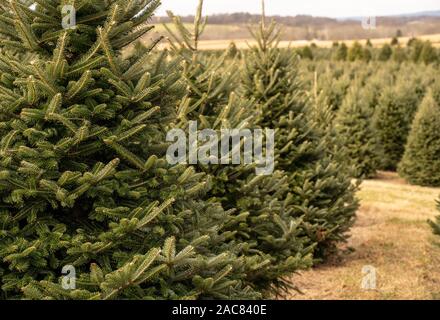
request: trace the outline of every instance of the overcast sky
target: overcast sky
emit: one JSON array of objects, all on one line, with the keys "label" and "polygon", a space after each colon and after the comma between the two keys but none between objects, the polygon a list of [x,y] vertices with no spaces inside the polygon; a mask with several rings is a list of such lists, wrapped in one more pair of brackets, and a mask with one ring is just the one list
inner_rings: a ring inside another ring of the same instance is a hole
[{"label": "overcast sky", "polygon": [[[419,12],[421,11],[440,10],[440,0],[300,0],[266,0],[266,10],[268,15],[278,15],[291,16],[300,14],[304,14],[316,16],[341,17],[349,17],[369,15],[373,15],[377,16]],[[205,0],[204,11],[207,14],[242,12],[261,13],[261,0]],[[167,10],[171,10],[175,13],[181,15],[189,15],[194,13],[197,6],[198,0],[162,0],[162,6],[157,13],[158,16],[163,16]]]}]

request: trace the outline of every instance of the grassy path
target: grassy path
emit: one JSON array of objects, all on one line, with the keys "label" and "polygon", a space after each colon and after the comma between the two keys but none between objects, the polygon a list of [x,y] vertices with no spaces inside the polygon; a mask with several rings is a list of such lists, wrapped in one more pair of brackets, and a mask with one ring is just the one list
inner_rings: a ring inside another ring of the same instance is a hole
[{"label": "grassy path", "polygon": [[[293,293],[286,299],[440,299],[440,247],[434,244],[440,240],[433,236],[427,220],[439,214],[435,207],[435,201],[440,193],[440,189],[416,187],[407,185],[394,174],[382,173],[378,179],[364,182],[359,195],[362,203],[357,222],[351,233],[352,237],[340,256],[312,270],[293,277],[294,283],[300,287],[304,294]],[[364,266],[373,266],[376,271],[376,290],[362,290],[362,282],[365,275],[361,272]]]}]

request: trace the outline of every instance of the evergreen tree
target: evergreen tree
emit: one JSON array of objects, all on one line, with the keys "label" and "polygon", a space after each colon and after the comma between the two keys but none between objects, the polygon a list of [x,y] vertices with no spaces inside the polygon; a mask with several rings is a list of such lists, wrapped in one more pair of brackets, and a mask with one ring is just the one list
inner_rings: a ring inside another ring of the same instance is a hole
[{"label": "evergreen tree", "polygon": [[[440,81],[437,80],[437,82],[435,82],[432,88],[432,92],[434,100],[440,105]],[[439,216],[433,221],[429,221],[429,223],[433,229],[433,230],[435,234],[440,236],[440,216]],[[437,202],[437,207],[439,210],[440,212],[440,200],[438,201]]]},{"label": "evergreen tree", "polygon": [[[311,266],[311,247],[304,235],[301,235],[300,220],[290,214],[294,210],[290,204],[289,187],[287,176],[283,172],[277,171],[271,176],[255,176],[255,165],[219,165],[213,164],[205,165],[199,164],[196,170],[209,174],[213,180],[213,189],[208,193],[210,197],[221,200],[225,209],[235,212],[233,217],[227,221],[225,230],[235,235],[233,239],[243,247],[243,254],[247,257],[257,256],[258,265],[248,272],[245,282],[256,288],[270,294],[291,288],[290,280],[284,279],[294,272]],[[182,23],[180,18],[168,13],[175,24],[177,33],[168,28],[172,40],[171,45],[176,53],[184,59],[184,80],[187,85],[187,92],[178,111],[179,127],[187,128],[189,121],[199,121],[199,130],[206,129],[215,130],[218,134],[223,129],[255,129],[254,121],[256,114],[253,102],[238,96],[234,91],[237,67],[234,61],[225,62],[225,56],[208,59],[205,54],[197,50],[198,35],[203,31],[202,14],[203,1],[199,1],[199,6],[195,18],[194,27],[191,31]]]},{"label": "evergreen tree", "polygon": [[314,57],[312,49],[308,46],[306,46],[299,50],[299,54],[301,58],[306,59],[313,60]]},{"label": "evergreen tree", "polygon": [[412,47],[418,40],[417,38],[413,37],[409,39],[407,43],[407,47]]},{"label": "evergreen tree", "polygon": [[[351,83],[350,77],[343,68],[345,67],[340,65],[336,66],[334,65],[330,65],[323,71],[317,71],[321,73],[318,79],[318,86],[317,90],[326,98],[326,102],[332,109],[335,113],[339,109],[347,93]],[[340,66],[341,70],[337,70]]]},{"label": "evergreen tree", "polygon": [[388,61],[391,57],[393,53],[391,46],[388,44],[386,44],[381,48],[378,59],[381,61]]},{"label": "evergreen tree", "polygon": [[348,52],[348,48],[346,44],[345,43],[341,43],[337,48],[335,52],[335,59],[338,61],[345,61],[347,60]]},{"label": "evergreen tree", "polygon": [[415,117],[409,137],[404,156],[399,166],[399,174],[409,182],[413,184],[425,186],[440,186],[440,133],[439,129],[440,123],[440,103],[434,99],[434,94],[429,92],[423,101]]},{"label": "evergreen tree", "polygon": [[347,57],[348,61],[352,61],[351,62],[358,60],[362,60],[364,51],[362,45],[358,42],[356,41],[348,51]]},{"label": "evergreen tree", "polygon": [[[14,0],[3,5],[6,14],[2,16],[2,34],[9,33],[10,39],[2,40],[2,45],[38,55],[31,63],[24,63],[8,53],[0,54],[1,81],[0,86],[0,192],[1,201],[0,272],[2,298],[65,299],[125,299],[232,298],[259,297],[258,293],[242,285],[241,279],[245,278],[245,259],[237,257],[228,242],[231,233],[220,232],[229,215],[218,203],[202,201],[201,195],[210,187],[210,179],[202,174],[196,174],[191,167],[169,165],[165,159],[165,129],[174,121],[176,106],[183,93],[176,61],[163,55],[152,56],[150,52],[159,40],[154,41],[143,56],[129,61],[122,56],[122,49],[153,28],[146,23],[161,2],[152,0],[125,1],[119,0],[81,2],[76,8],[77,26],[64,30],[61,25],[61,0],[36,1],[35,10]],[[75,290],[62,289],[60,276],[64,266],[74,267],[78,278]]]},{"label": "evergreen tree", "polygon": [[408,57],[406,52],[405,49],[400,46],[396,46],[393,50],[392,60],[398,63],[403,63],[403,62],[408,60]]},{"label": "evergreen tree", "polygon": [[277,164],[277,169],[284,171],[289,175],[290,198],[289,203],[294,206],[291,215],[301,219],[303,232],[309,239],[311,245],[316,245],[314,256],[320,258],[326,255],[338,241],[344,240],[354,218],[357,203],[354,199],[354,189],[345,173],[341,172],[326,148],[327,141],[316,122],[310,109],[310,105],[299,74],[297,58],[277,47],[278,39],[277,27],[275,23],[267,25],[264,18],[254,35],[259,45],[251,48],[246,57],[242,77],[242,86],[245,97],[256,100],[261,113],[256,123],[263,128],[277,128],[275,145]]},{"label": "evergreen tree", "polygon": [[327,256],[335,250],[334,242],[345,241],[346,235],[354,223],[355,215],[359,205],[358,200],[355,196],[358,187],[358,183],[352,183],[352,178],[355,174],[355,168],[351,166],[347,163],[345,147],[339,137],[335,127],[335,113],[332,107],[327,103],[327,99],[324,92],[319,92],[317,88],[317,82],[318,74],[315,74],[315,89],[313,93],[312,106],[312,114],[313,118],[317,124],[316,128],[322,137],[326,149],[324,158],[321,160],[323,167],[333,168],[327,171],[329,180],[331,175],[334,180],[321,190],[325,195],[320,199],[333,199],[328,204],[328,208],[330,225],[337,226],[338,229],[328,235],[333,237],[332,241],[323,242],[318,249],[322,251],[314,254],[318,256]]},{"label": "evergreen tree", "polygon": [[380,167],[382,154],[372,123],[372,117],[374,110],[370,106],[370,102],[373,96],[366,90],[361,88],[359,84],[355,84],[350,90],[343,103],[338,113],[336,121],[336,129],[344,147],[345,147],[346,156],[350,164],[357,168],[356,178],[370,178],[375,176],[377,171]]},{"label": "evergreen tree", "polygon": [[432,45],[430,41],[425,41],[422,48],[420,55],[419,60],[424,63],[427,64],[433,63],[437,61],[437,54],[436,50]]},{"label": "evergreen tree", "polygon": [[363,61],[368,62],[369,62],[373,59],[373,55],[371,50],[367,45],[367,47],[363,49],[362,58]]},{"label": "evergreen tree", "polygon": [[400,70],[398,65],[393,63],[389,63],[375,62],[369,69],[372,71],[371,74],[367,75],[365,81],[365,88],[369,93],[371,98],[369,101],[370,108],[376,111],[380,104],[380,98],[386,88],[390,87],[395,85],[396,80],[396,76]]},{"label": "evergreen tree", "polygon": [[232,41],[229,45],[228,48],[228,54],[229,58],[235,58],[240,55],[240,51],[237,47],[236,43]]},{"label": "evergreen tree", "polygon": [[419,62],[420,60],[421,54],[424,46],[424,42],[421,40],[414,38],[408,42],[408,47],[410,48],[410,52],[411,60],[414,62]]},{"label": "evergreen tree", "polygon": [[420,97],[416,90],[416,83],[405,80],[398,83],[394,86],[385,88],[380,97],[378,107],[375,112],[374,124],[378,139],[384,150],[382,165],[384,170],[391,170],[395,171],[404,153],[407,140],[415,114],[420,103]]}]

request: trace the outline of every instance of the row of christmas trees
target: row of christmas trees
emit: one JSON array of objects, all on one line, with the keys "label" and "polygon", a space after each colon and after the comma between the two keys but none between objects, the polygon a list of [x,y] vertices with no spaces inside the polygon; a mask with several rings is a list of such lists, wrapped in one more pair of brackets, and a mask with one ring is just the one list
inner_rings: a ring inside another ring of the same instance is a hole
[{"label": "row of christmas trees", "polygon": [[[309,90],[318,92],[331,106],[336,115],[335,127],[341,142],[346,148],[347,155],[352,165],[358,169],[356,173],[358,177],[375,177],[378,170],[396,171],[411,184],[425,186],[440,187],[440,85],[437,66],[423,66],[411,64],[383,63],[366,63],[343,64],[331,62],[318,63],[304,63],[303,70],[309,83]],[[430,223],[439,235],[439,221]],[[312,79],[316,73],[322,74],[319,81]]]},{"label": "row of christmas trees", "polygon": [[[170,12],[176,27],[170,30],[172,52],[153,50],[161,39],[153,40],[148,47],[139,47],[128,57],[123,50],[153,29],[148,22],[161,2],[157,0],[93,0],[76,2],[65,0],[11,1],[0,3],[0,255],[0,298],[63,299],[245,299],[265,297],[295,286],[288,281],[289,274],[309,267],[335,250],[337,243],[345,240],[358,206],[355,196],[357,185],[352,183],[352,171],[333,123],[333,113],[317,95],[309,99],[299,76],[298,59],[287,51],[277,49],[278,27],[264,20],[253,32],[258,44],[249,51],[241,64],[227,52],[219,57],[198,52],[198,41],[205,25],[201,0],[192,29],[188,29]],[[277,170],[270,176],[257,176],[254,165],[171,165],[166,161],[167,133],[173,129],[188,129],[190,121],[198,121],[199,128],[217,131],[228,128],[255,129],[271,128],[276,130],[275,153]],[[74,5],[76,25],[65,30],[61,23],[65,5]]]},{"label": "row of christmas trees", "polygon": [[426,64],[440,64],[440,50],[436,49],[429,40],[423,40],[415,38],[411,38],[406,45],[401,45],[398,38],[394,38],[390,44],[386,43],[379,48],[374,46],[369,39],[364,46],[360,42],[356,41],[350,46],[344,43],[334,42],[331,48],[321,48],[314,44],[297,49],[298,53],[302,58],[310,60],[323,60],[346,61],[352,62],[357,61],[362,61],[366,62],[375,61],[382,61],[380,62],[392,61],[400,63],[406,62],[410,62]]},{"label": "row of christmas trees", "polygon": [[[90,1],[77,6],[77,27],[68,30],[61,28],[62,8],[68,1],[36,1],[36,7],[28,7],[30,1],[15,1],[0,5],[0,99],[0,221],[0,258],[1,298],[111,299],[260,298],[294,287],[288,278],[291,273],[307,268],[334,252],[338,242],[344,241],[353,222],[358,205],[351,177],[372,177],[378,169],[399,170],[412,184],[439,185],[439,140],[438,134],[440,91],[436,67],[407,64],[312,62],[299,61],[291,51],[277,49],[278,27],[264,20],[253,32],[258,44],[236,58],[236,53],[210,54],[198,51],[198,41],[204,29],[201,0],[192,29],[188,28],[170,12],[175,28],[169,28],[171,51],[154,51],[159,38],[146,47],[138,45],[128,57],[124,50],[153,28],[147,23],[160,1]],[[188,130],[190,121],[198,121],[199,130],[210,129],[219,132],[224,128],[276,129],[276,170],[271,176],[257,176],[254,165],[170,165],[166,160],[166,134],[172,129]],[[72,288],[64,289],[62,269],[72,266],[77,278]],[[438,233],[440,224],[431,223]]]},{"label": "row of christmas trees", "polygon": [[333,105],[336,109],[336,127],[349,152],[349,157],[358,169],[359,176],[372,177],[376,175],[377,170],[399,171],[400,175],[412,184],[435,187],[440,186],[440,142],[440,134],[438,128],[440,117],[440,84],[435,67],[431,75],[427,69],[414,69],[410,66],[382,65],[383,70],[371,75],[364,76],[358,73],[356,78],[350,80],[350,84],[344,87],[343,92],[335,101],[341,101],[340,106]]}]

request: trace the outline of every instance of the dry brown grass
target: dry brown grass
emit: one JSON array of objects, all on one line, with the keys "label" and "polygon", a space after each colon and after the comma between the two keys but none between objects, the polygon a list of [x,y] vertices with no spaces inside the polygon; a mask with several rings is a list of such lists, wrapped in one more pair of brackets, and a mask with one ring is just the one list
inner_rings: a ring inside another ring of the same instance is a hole
[{"label": "dry brown grass", "polygon": [[[230,46],[231,42],[235,43],[238,49],[243,50],[249,49],[250,46],[256,46],[257,44],[255,40],[247,39],[239,39],[235,40],[203,40],[199,41],[199,50],[205,51],[216,50],[225,50]],[[304,47],[313,43],[322,48],[331,48],[334,41],[329,41],[315,40],[311,41],[303,40],[297,40],[293,41],[280,41],[279,46],[281,48],[299,48]],[[440,48],[440,34],[430,35],[418,36],[419,39],[427,40],[431,41],[434,47]],[[157,38],[160,34],[161,36],[167,33],[159,27],[160,32],[156,32],[141,39],[144,44],[149,45],[153,39]],[[381,47],[385,44],[391,42],[392,38],[385,38],[381,39],[370,39],[371,42],[374,47]],[[364,46],[367,42],[366,38],[362,40],[351,40],[339,41],[344,43],[348,46],[352,46],[354,42],[358,41]],[[169,48],[169,43],[166,41],[162,41],[156,48],[162,49]],[[408,37],[403,37],[398,39],[402,45],[406,45],[410,38]],[[132,51],[133,46],[129,46],[125,49],[124,54],[127,55]],[[229,32],[234,29],[232,25],[229,29],[225,29]]]},{"label": "dry brown grass", "polygon": [[[358,218],[345,252],[335,259],[312,270],[293,277],[293,282],[301,288],[304,294],[293,293],[285,299],[391,299],[395,300],[404,299],[440,299],[440,247],[434,243],[438,240],[433,236],[427,221],[438,215],[435,205],[435,201],[440,193],[440,189],[416,187],[408,185],[394,174],[382,173],[378,179],[364,182],[359,193],[362,205],[358,214]],[[362,268],[367,265],[375,266],[377,273],[377,289],[368,291],[361,288],[363,275]]]},{"label": "dry brown grass", "polygon": [[[286,48],[290,47],[294,48],[303,47],[310,44],[315,43],[319,47],[326,48],[330,48],[333,44],[334,41],[323,41],[317,40],[313,41],[300,40],[296,41],[280,41],[280,48]],[[233,40],[201,40],[198,47],[202,50],[222,50],[227,48]],[[440,47],[440,34],[431,35],[419,36],[418,39],[428,40],[432,42],[435,47]],[[257,43],[252,40],[246,40],[241,39],[233,41],[239,49],[247,49],[250,45],[254,45]],[[374,39],[370,40],[375,47],[381,47],[385,44],[391,42],[392,38],[385,38],[381,39]],[[346,43],[348,46],[352,46],[355,41],[359,41],[361,44],[365,45],[368,40],[347,40],[342,42]],[[400,43],[405,44],[409,41],[410,37],[403,37],[399,39]]]}]

